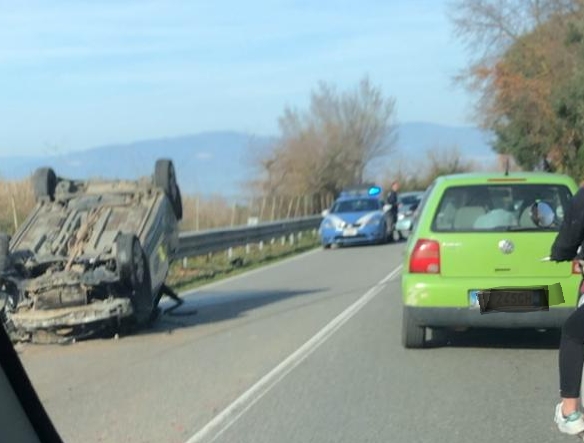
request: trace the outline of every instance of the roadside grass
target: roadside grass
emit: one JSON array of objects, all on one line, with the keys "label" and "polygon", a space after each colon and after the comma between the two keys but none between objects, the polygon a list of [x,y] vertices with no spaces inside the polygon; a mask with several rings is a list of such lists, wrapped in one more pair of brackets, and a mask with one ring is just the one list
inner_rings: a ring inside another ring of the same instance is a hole
[{"label": "roadside grass", "polygon": [[178,293],[189,290],[270,264],[316,248],[320,246],[318,236],[313,232],[306,232],[292,244],[288,241],[283,245],[280,238],[272,243],[266,242],[261,250],[258,244],[250,245],[248,251],[243,247],[232,248],[231,258],[227,251],[203,256],[192,257],[186,260],[186,267],[183,260],[177,260],[171,266],[167,282],[172,289]]}]

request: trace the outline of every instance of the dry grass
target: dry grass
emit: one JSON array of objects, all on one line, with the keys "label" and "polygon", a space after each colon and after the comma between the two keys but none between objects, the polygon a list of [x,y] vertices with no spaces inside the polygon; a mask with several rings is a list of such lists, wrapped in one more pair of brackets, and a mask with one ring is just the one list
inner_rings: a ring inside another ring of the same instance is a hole
[{"label": "dry grass", "polygon": [[[231,204],[224,198],[220,196],[203,197],[195,195],[184,195],[183,200],[183,219],[180,225],[182,230],[186,231],[195,230],[203,230],[248,224],[249,218],[256,218],[262,222],[284,218],[314,214],[316,209],[311,198],[283,196],[266,198],[258,197],[248,199],[235,205]],[[32,210],[35,203],[32,186],[29,179],[17,181],[0,180],[0,231],[13,234],[15,230],[15,224],[21,224]]]},{"label": "dry grass", "polygon": [[15,223],[19,224],[23,222],[34,206],[35,202],[32,187],[29,180],[11,181],[2,180],[0,183],[0,231],[12,234],[15,230]]},{"label": "dry grass", "polygon": [[220,196],[203,197],[199,196],[187,196],[183,198],[184,215],[181,225],[181,229],[186,231],[195,230],[203,230],[233,226],[247,225],[251,218],[255,219],[259,222],[267,222],[275,220],[311,215],[321,211],[309,196],[282,196],[249,198],[236,204],[231,204],[224,198]]}]

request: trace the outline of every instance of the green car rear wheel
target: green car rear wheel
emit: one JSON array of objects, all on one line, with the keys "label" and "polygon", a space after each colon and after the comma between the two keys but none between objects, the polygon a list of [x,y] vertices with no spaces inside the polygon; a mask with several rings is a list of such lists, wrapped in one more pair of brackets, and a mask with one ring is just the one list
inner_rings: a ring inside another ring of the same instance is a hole
[{"label": "green car rear wheel", "polygon": [[423,348],[426,343],[426,328],[418,325],[412,317],[410,311],[404,307],[402,317],[402,345],[407,348]]}]

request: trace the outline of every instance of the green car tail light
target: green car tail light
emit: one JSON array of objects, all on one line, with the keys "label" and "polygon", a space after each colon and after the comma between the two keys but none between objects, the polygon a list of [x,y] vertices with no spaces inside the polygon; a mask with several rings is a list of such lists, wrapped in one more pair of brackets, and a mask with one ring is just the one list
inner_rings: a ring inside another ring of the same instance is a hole
[{"label": "green car tail light", "polygon": [[434,240],[424,239],[418,239],[410,256],[409,269],[409,273],[419,273],[440,274],[440,247],[438,242]]}]

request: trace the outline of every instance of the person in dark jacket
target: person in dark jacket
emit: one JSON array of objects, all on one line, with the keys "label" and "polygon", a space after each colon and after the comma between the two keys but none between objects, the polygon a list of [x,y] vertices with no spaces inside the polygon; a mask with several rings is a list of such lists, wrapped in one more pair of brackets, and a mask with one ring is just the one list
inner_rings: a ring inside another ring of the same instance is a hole
[{"label": "person in dark jacket", "polygon": [[[580,392],[584,360],[584,305],[577,308],[568,318],[562,327],[559,351],[559,370],[561,402],[556,405],[555,412],[555,421],[560,432],[572,435],[584,432],[584,419],[580,407]],[[560,229],[551,247],[550,260],[556,262],[573,261],[579,254],[579,250],[584,240],[584,188],[581,187],[571,200]]]},{"label": "person in dark jacket", "polygon": [[[392,206],[390,207],[389,212],[392,222],[392,233],[398,219],[398,207],[399,199],[398,201],[399,181],[394,181],[391,186],[391,190],[387,197],[387,204]],[[400,239],[403,239],[402,235],[398,232]]]}]

